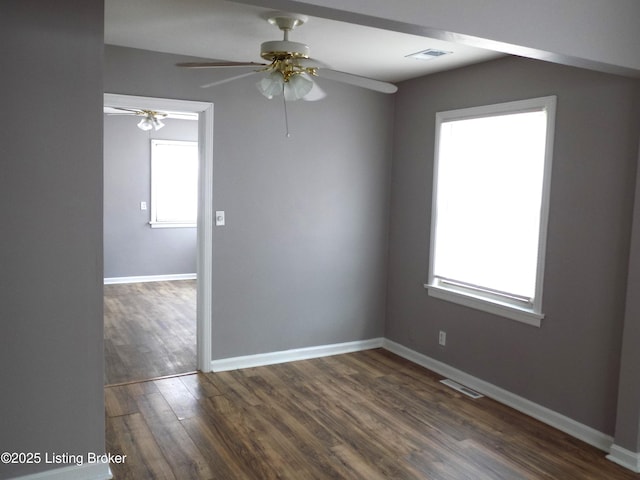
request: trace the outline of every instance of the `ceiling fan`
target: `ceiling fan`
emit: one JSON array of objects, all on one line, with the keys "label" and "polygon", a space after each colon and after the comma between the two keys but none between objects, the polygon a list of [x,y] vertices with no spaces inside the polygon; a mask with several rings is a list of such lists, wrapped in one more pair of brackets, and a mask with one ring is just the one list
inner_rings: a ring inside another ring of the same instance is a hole
[{"label": "ceiling fan", "polygon": [[308,20],[306,16],[288,13],[276,12],[267,17],[268,22],[276,26],[283,32],[284,38],[280,41],[268,41],[261,44],[261,57],[271,63],[245,62],[200,62],[180,63],[176,66],[191,68],[245,68],[250,67],[254,70],[201,86],[207,88],[259,73],[265,74],[257,84],[258,90],[269,99],[281,95],[288,101],[301,99],[308,100],[318,100],[326,96],[313,80],[313,77],[325,78],[389,94],[397,92],[397,88],[394,84],[331,69],[325,64],[310,57],[310,50],[307,45],[289,40],[289,33]]},{"label": "ceiling fan", "polygon": [[[109,107],[105,107],[105,113],[108,115],[133,115],[143,117],[137,125],[141,130],[148,131],[152,129],[159,130],[166,125],[159,119],[166,118],[169,114],[152,110],[140,109],[133,109],[121,107]],[[119,110],[116,112],[111,110]]]}]

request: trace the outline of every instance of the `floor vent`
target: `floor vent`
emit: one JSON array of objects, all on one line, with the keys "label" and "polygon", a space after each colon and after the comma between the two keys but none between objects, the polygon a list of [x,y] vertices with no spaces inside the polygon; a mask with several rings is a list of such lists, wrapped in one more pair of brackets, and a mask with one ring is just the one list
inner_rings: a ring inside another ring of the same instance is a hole
[{"label": "floor vent", "polygon": [[471,398],[476,399],[483,397],[483,395],[460,384],[452,380],[448,379],[445,379],[440,382],[458,391]]}]

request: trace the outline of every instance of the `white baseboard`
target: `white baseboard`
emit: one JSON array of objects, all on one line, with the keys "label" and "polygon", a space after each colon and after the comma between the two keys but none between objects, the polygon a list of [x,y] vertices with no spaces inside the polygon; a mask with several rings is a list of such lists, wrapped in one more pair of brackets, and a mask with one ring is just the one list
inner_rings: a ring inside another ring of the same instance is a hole
[{"label": "white baseboard", "polygon": [[497,401],[551,426],[606,452],[609,452],[613,441],[612,437],[556,412],[457,369],[385,338],[382,347],[389,351],[439,374],[451,379],[483,394]]},{"label": "white baseboard", "polygon": [[268,365],[321,357],[354,352],[382,347],[384,339],[380,338],[336,344],[318,346],[252,355],[213,360],[211,363],[211,370],[217,372]]},{"label": "white baseboard", "polygon": [[11,480],[108,480],[113,478],[110,468],[108,463],[99,463],[87,463],[80,465],[75,465],[53,469],[24,476],[15,477]]},{"label": "white baseboard", "polygon": [[606,458],[613,462],[626,468],[636,473],[640,473],[640,453],[630,451],[615,444],[611,446],[610,453]]},{"label": "white baseboard", "polygon": [[119,277],[104,278],[104,285],[115,284],[137,283],[146,282],[167,281],[182,280],[190,280],[197,279],[197,273],[188,273],[186,274],[175,274],[161,275],[141,276]]}]

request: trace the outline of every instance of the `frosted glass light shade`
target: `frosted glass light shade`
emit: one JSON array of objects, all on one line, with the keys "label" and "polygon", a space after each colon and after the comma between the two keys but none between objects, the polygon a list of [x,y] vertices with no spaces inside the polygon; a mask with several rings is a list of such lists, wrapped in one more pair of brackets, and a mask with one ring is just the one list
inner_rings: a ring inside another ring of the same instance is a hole
[{"label": "frosted glass light shade", "polygon": [[148,117],[144,117],[137,125],[140,129],[144,131],[148,131],[152,129],[153,127],[152,121]]},{"label": "frosted glass light shade", "polygon": [[286,83],[283,76],[280,72],[276,71],[264,77],[256,84],[259,91],[266,97],[270,99],[278,95],[284,95],[286,101],[294,101],[302,98],[312,90],[314,83],[306,74],[298,74],[292,75]]},{"label": "frosted glass light shade", "polygon": [[165,126],[163,122],[162,122],[156,117],[151,115],[147,115],[137,124],[138,128],[144,131],[149,131],[153,129],[158,130]]},{"label": "frosted glass light shade", "polygon": [[160,121],[157,117],[153,117],[153,118],[151,121],[153,127],[156,131],[164,127],[165,125],[164,123]]},{"label": "frosted glass light shade", "polygon": [[281,95],[283,91],[284,79],[280,72],[275,71],[260,80],[256,85],[259,91],[266,97],[270,99],[277,95]]},{"label": "frosted glass light shade", "polygon": [[307,78],[302,74],[298,74],[300,75],[295,75],[285,84],[284,89],[284,96],[287,101],[292,101],[297,100],[302,98],[310,92],[314,85],[314,83],[311,79]]}]

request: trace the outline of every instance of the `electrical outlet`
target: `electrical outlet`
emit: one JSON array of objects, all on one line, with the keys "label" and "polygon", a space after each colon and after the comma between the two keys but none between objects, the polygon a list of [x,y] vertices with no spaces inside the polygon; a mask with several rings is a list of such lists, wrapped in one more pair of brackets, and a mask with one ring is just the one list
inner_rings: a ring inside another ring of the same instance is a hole
[{"label": "electrical outlet", "polygon": [[143,201],[141,201],[140,204],[140,210],[147,210],[147,202]]},{"label": "electrical outlet", "polygon": [[441,330],[439,332],[439,345],[444,346],[446,346],[446,332]]}]

